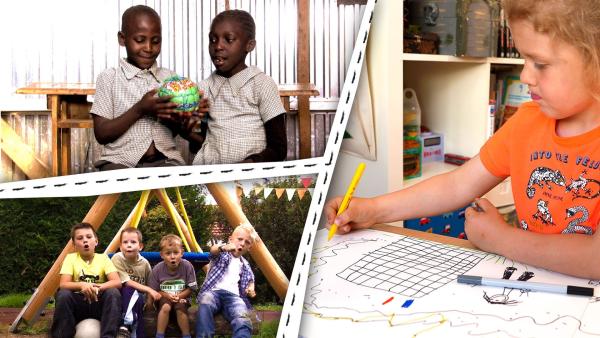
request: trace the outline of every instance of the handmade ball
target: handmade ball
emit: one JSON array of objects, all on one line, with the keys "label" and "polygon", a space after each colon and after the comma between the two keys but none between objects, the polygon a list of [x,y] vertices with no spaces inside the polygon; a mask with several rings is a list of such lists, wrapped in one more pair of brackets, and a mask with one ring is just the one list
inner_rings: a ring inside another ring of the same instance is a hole
[{"label": "handmade ball", "polygon": [[76,333],[74,338],[100,338],[100,321],[91,318],[89,319],[85,319],[79,322],[76,326]]},{"label": "handmade ball", "polygon": [[200,94],[198,88],[194,82],[187,78],[178,76],[174,76],[166,79],[158,90],[158,96],[173,96],[170,101],[178,104],[176,110],[182,112],[192,112],[197,108],[200,100]]}]

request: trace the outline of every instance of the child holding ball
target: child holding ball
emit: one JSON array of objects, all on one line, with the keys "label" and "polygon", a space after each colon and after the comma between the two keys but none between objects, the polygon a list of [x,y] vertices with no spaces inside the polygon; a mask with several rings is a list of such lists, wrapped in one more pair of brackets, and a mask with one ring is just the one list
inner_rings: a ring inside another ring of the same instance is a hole
[{"label": "child holding ball", "polygon": [[285,159],[287,152],[287,144],[285,120],[285,112],[279,96],[277,85],[274,80],[255,67],[246,65],[245,58],[255,47],[255,23],[250,14],[241,10],[228,10],[220,13],[212,20],[209,36],[209,53],[216,70],[206,79],[200,82],[199,86],[209,100],[210,108],[205,136],[199,134],[201,147],[194,159],[193,164],[224,164],[246,162],[280,161]]}]

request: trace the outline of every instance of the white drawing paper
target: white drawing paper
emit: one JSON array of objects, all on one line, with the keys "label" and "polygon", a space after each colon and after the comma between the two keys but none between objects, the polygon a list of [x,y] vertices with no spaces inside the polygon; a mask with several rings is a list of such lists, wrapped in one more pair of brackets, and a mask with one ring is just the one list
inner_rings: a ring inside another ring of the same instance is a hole
[{"label": "white drawing paper", "polygon": [[301,337],[320,337],[332,332],[345,337],[382,336],[407,337],[468,337],[473,336],[498,337],[600,337],[600,302],[598,298],[459,284],[455,280],[461,274],[516,280],[522,278],[532,282],[555,283],[590,287],[596,282],[568,276],[529,266],[492,254],[375,230],[357,231],[344,236],[336,236],[328,243],[326,229],[317,233],[307,286],[300,332]]}]

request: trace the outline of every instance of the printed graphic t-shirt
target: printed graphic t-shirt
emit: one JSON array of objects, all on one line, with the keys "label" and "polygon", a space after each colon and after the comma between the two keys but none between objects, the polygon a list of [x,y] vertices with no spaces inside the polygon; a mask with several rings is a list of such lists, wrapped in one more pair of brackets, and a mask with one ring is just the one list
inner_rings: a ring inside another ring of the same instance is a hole
[{"label": "printed graphic t-shirt", "polygon": [[66,256],[61,267],[60,274],[72,275],[72,280],[76,282],[83,281],[91,283],[103,283],[107,281],[106,275],[117,271],[114,265],[106,254],[95,253],[93,259],[89,264],[82,259],[79,253],[71,253]]},{"label": "printed graphic t-shirt", "polygon": [[561,137],[555,134],[556,120],[549,118],[542,113],[538,104],[531,101],[522,105],[517,112],[481,149],[480,156],[483,164],[491,173],[499,177],[511,176],[513,194],[520,225],[523,229],[541,233],[578,233],[591,234],[596,231],[600,216],[600,126],[583,134],[571,137]]},{"label": "printed graphic t-shirt", "polygon": [[158,263],[153,269],[148,284],[148,286],[157,291],[162,291],[167,293],[176,294],[182,291],[186,288],[189,288],[193,290],[197,290],[197,285],[195,271],[193,265],[188,261],[183,258],[176,271],[169,271],[167,265],[163,262]]},{"label": "printed graphic t-shirt", "polygon": [[143,285],[147,284],[151,271],[151,266],[147,259],[138,254],[138,258],[133,264],[127,261],[127,260],[121,251],[112,256],[111,260],[117,269],[122,283],[126,282],[130,280],[134,281]]}]

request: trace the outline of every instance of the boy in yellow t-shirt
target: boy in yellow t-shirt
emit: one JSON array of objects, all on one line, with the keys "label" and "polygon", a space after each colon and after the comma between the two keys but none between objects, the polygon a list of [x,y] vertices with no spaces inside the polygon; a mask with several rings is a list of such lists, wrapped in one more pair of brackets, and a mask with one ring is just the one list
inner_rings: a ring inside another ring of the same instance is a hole
[{"label": "boy in yellow t-shirt", "polygon": [[56,296],[55,312],[51,329],[51,338],[74,337],[76,324],[84,319],[93,318],[101,321],[101,338],[116,337],[121,311],[121,298],[119,290],[121,283],[117,270],[106,254],[95,254],[95,248],[98,244],[98,237],[92,226],[88,223],[80,223],[74,225],[71,230],[71,238],[77,252],[66,255],[60,271],[60,288]]}]

